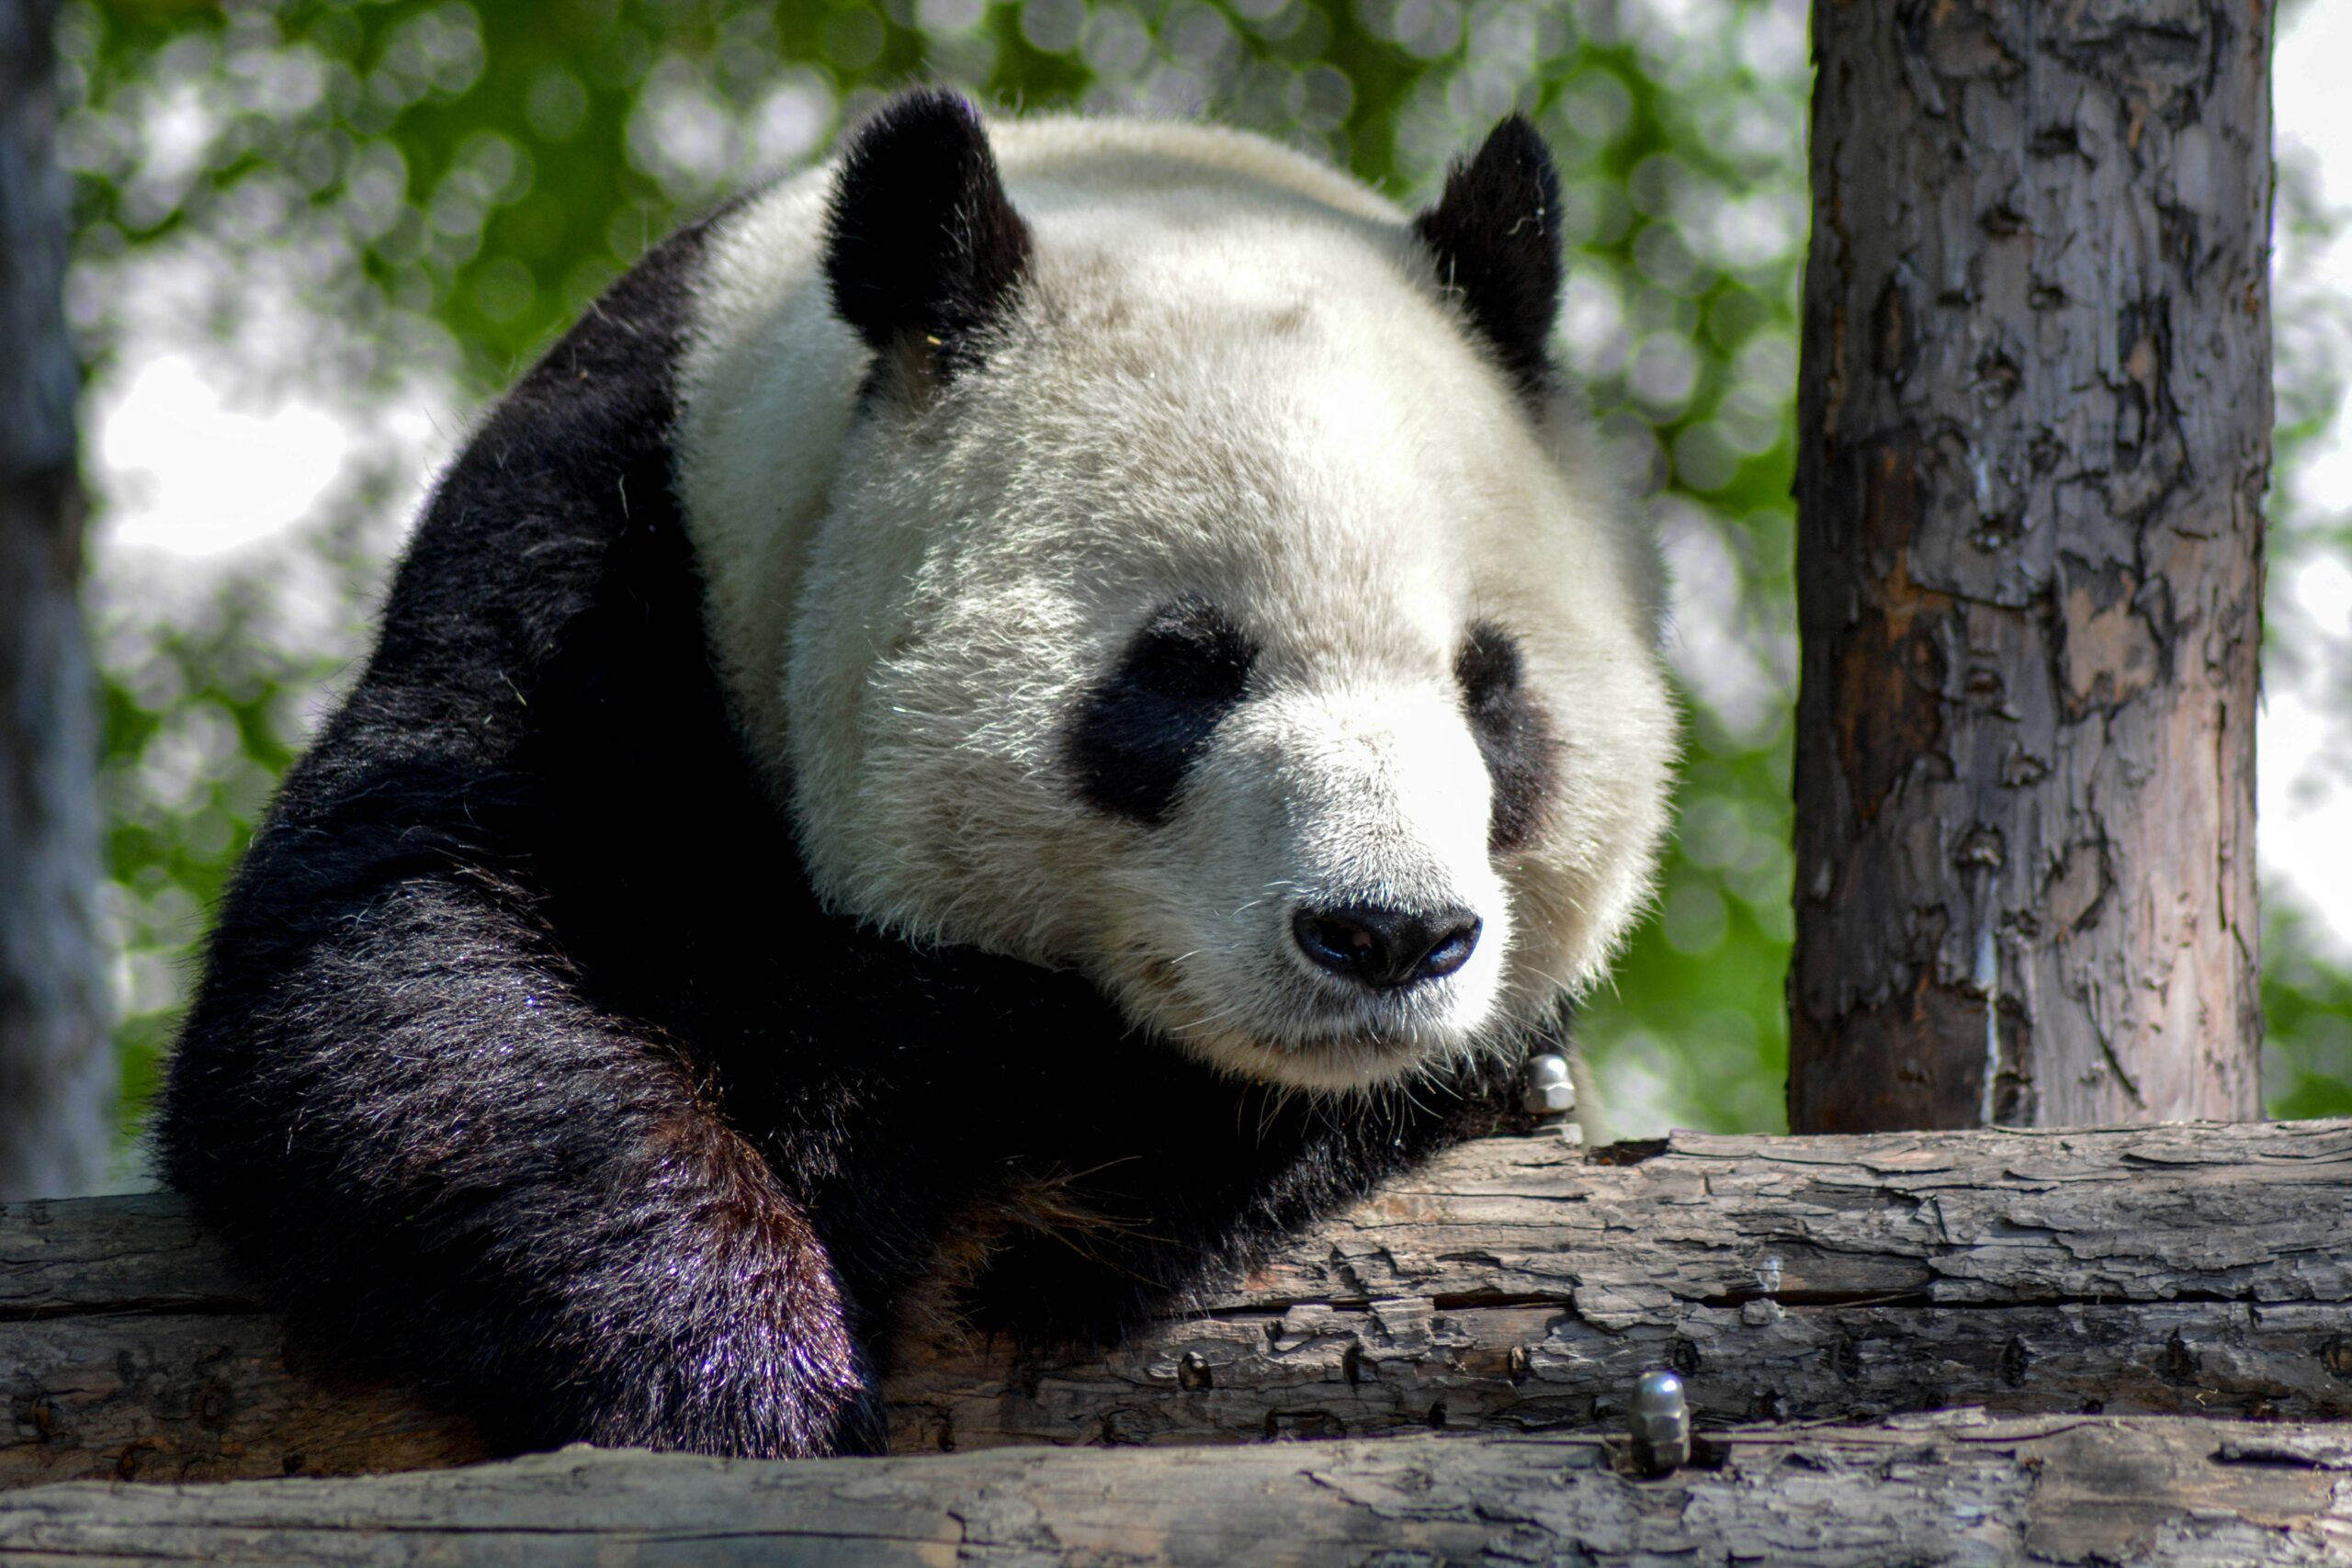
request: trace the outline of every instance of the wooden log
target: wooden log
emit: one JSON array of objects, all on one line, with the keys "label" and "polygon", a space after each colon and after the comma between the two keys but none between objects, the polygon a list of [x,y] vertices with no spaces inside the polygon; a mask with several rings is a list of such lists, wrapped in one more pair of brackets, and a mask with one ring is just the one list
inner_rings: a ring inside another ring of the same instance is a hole
[{"label": "wooden log", "polygon": [[[1110,1350],[1019,1359],[982,1343],[902,1347],[889,1387],[899,1451],[967,1450],[1011,1443],[1163,1443],[1465,1428],[1498,1433],[1615,1425],[1633,1377],[1657,1364],[1681,1370],[1702,1422],[1874,1417],[1966,1402],[2008,1414],[2097,1412],[2352,1417],[2352,1121],[2102,1130],[1748,1139],[1687,1134],[1587,1157],[1550,1138],[1497,1138],[1464,1146],[1301,1238],[1263,1267]],[[0,1208],[0,1486],[84,1477],[228,1478],[446,1464],[480,1451],[465,1428],[379,1388],[347,1390],[288,1354],[254,1295],[167,1195]]]},{"label": "wooden log", "polygon": [[366,1565],[679,1563],[898,1564],[1109,1562],[1422,1565],[1444,1562],[1604,1562],[1624,1568],[1767,1562],[1787,1565],[2097,1564],[2145,1561],[2232,1568],[2343,1562],[2352,1548],[2352,1438],[2339,1429],[2174,1417],[2058,1417],[1990,1423],[1978,1412],[1854,1429],[1747,1428],[1716,1435],[1699,1466],[1654,1481],[1627,1472],[1618,1445],[1601,1438],[1471,1437],[1275,1444],[1238,1450],[1013,1450],[875,1460],[743,1462],[578,1448],[476,1469],[351,1480],[289,1479],[209,1486],[56,1485],[14,1494],[0,1510],[0,1559],[28,1568],[152,1561]]}]

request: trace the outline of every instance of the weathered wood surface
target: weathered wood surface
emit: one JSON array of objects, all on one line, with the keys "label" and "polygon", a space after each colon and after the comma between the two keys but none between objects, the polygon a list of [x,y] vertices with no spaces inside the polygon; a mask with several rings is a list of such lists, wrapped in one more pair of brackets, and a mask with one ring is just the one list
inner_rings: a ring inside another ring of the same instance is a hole
[{"label": "weathered wood surface", "polygon": [[346,1387],[289,1355],[277,1325],[216,1243],[195,1225],[176,1195],[161,1194],[0,1205],[0,1489],[68,1478],[218,1479],[428,1467],[483,1457],[466,1427],[390,1389]]},{"label": "weathered wood surface", "polygon": [[1623,1568],[1763,1562],[1868,1568],[1991,1563],[2227,1565],[2341,1563],[2352,1550],[2352,1435],[2330,1428],[2171,1417],[2045,1417],[1996,1424],[1962,1413],[1937,1421],[1838,1429],[1749,1428],[1716,1435],[1702,1467],[1650,1481],[1625,1472],[1615,1445],[1599,1438],[1469,1437],[1268,1445],[1248,1450],[999,1450],[983,1454],[789,1462],[730,1461],[579,1449],[475,1469],[341,1481],[294,1479],[211,1486],[58,1485],[13,1495],[0,1509],[0,1560],[27,1566],[164,1561],[261,1564],[1388,1564],[1569,1562]]},{"label": "weathered wood surface", "polygon": [[[2352,1417],[2352,1121],[2290,1123],[1773,1139],[1689,1135],[1588,1161],[1550,1138],[1491,1139],[1459,1150],[1295,1244],[1265,1268],[1114,1350],[1015,1363],[986,1346],[937,1347],[906,1357],[889,1386],[901,1452],[1012,1443],[1153,1443],[1466,1427],[1507,1432],[1614,1424],[1634,1375],[1661,1363],[1681,1370],[1702,1421],[1872,1416],[1966,1403],[2016,1414],[2086,1411]],[[474,1451],[465,1432],[379,1390],[349,1396],[288,1367],[272,1322],[168,1196],[0,1208],[0,1486],[91,1476],[223,1478],[447,1463]]]},{"label": "weathered wood surface", "polygon": [[1949,0],[1912,6],[1815,0],[1811,188],[1797,451],[1800,687],[1795,725],[1796,938],[1791,987],[1791,1124],[1802,1133],[2259,1115],[2254,736],[2261,635],[2262,510],[2272,431],[2268,289],[2270,6],[2234,0]]}]

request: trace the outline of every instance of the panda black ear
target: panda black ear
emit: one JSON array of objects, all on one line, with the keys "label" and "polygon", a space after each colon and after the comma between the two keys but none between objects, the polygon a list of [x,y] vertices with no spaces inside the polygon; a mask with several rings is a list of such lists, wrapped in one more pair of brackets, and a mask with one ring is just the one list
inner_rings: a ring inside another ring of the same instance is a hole
[{"label": "panda black ear", "polygon": [[948,90],[910,91],[887,104],[854,135],[843,158],[829,209],[826,271],[835,311],[874,349],[907,355],[925,374],[949,377],[978,363],[984,330],[1009,310],[1028,274],[1030,231],[1010,203],[978,111],[967,99]]},{"label": "panda black ear", "polygon": [[1515,113],[1498,122],[1474,155],[1453,165],[1441,201],[1414,219],[1414,231],[1433,253],[1440,285],[1459,298],[1473,324],[1487,339],[1523,391],[1534,397],[1547,386],[1553,372],[1547,344],[1557,315],[1563,272],[1558,178],[1547,146],[1531,120]]}]

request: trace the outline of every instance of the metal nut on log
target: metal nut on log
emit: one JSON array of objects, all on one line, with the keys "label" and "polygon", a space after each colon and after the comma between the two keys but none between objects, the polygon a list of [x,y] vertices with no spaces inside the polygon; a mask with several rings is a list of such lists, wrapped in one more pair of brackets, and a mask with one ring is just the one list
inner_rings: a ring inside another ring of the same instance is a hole
[{"label": "metal nut on log", "polygon": [[1647,1474],[1663,1475],[1688,1464],[1690,1455],[1690,1424],[1685,1391],[1679,1377],[1671,1371],[1653,1370],[1639,1376],[1627,1409],[1634,1465]]},{"label": "metal nut on log", "polygon": [[1576,1110],[1576,1092],[1566,1056],[1558,1053],[1545,1052],[1531,1055],[1526,1062],[1524,1079],[1524,1109],[1531,1114],[1539,1116],[1566,1114]]}]

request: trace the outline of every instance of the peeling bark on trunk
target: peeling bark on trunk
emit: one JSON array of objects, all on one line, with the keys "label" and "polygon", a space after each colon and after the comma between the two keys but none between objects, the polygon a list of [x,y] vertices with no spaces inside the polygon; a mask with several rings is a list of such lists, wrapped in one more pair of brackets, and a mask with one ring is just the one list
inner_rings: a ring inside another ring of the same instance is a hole
[{"label": "peeling bark on trunk", "polygon": [[1801,1133],[2259,1115],[2253,746],[2271,395],[2267,270],[2270,179],[2267,7],[2195,0],[1860,5],[1817,0],[1812,164],[1815,223],[1806,273],[1798,475],[1802,684],[1797,720],[1797,943],[1791,980],[1791,1126]]},{"label": "peeling bark on trunk", "polygon": [[95,780],[97,750],[92,673],[78,602],[83,508],[78,484],[74,412],[77,374],[61,297],[66,252],[63,185],[51,154],[56,102],[51,78],[51,0],[0,0],[0,1198],[83,1191],[105,1173],[111,1138],[116,1075],[107,1032],[99,923],[100,829]]},{"label": "peeling bark on trunk", "polygon": [[2191,1568],[2340,1563],[2352,1542],[2352,1440],[2329,1428],[2176,1418],[2073,1418],[1997,1423],[1958,1414],[1856,1430],[1743,1429],[1710,1435],[1700,1466],[1652,1480],[1629,1473],[1621,1444],[1590,1438],[1424,1438],[1267,1446],[1247,1450],[1015,1451],[882,1460],[753,1463],[579,1449],[458,1472],[342,1481],[276,1480],[209,1487],[58,1486],[14,1495],[0,1517],[0,1559],[29,1568],[135,1561],[355,1565],[775,1564],[1174,1564],[1412,1565],[1551,1562],[1650,1568],[1769,1563],[1793,1568],[1931,1568],[2031,1561],[2059,1568],[2154,1561]]},{"label": "peeling bark on trunk", "polygon": [[[1966,1402],[2009,1413],[2167,1413],[2344,1419],[2352,1407],[2352,1121],[2213,1127],[1796,1138],[1677,1137],[1587,1161],[1552,1138],[1491,1138],[1463,1147],[1297,1239],[1264,1264],[1110,1348],[1019,1359],[987,1343],[903,1345],[885,1388],[899,1452],[965,1451],[1010,1444],[1160,1444],[1430,1431],[1613,1427],[1642,1370],[1677,1367],[1700,1422],[1874,1417]],[[465,1427],[382,1387],[356,1389],[288,1352],[276,1324],[175,1197],[0,1206],[0,1489],[80,1478],[217,1479],[447,1465],[481,1454]]]}]

